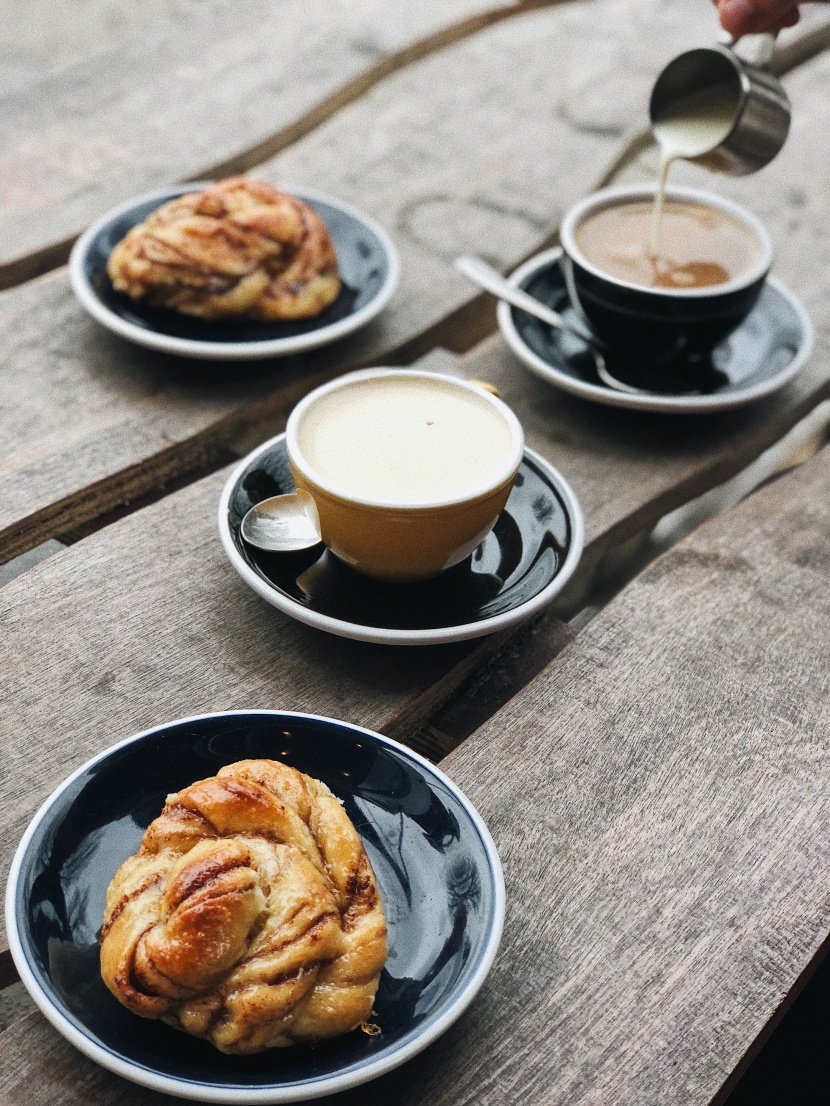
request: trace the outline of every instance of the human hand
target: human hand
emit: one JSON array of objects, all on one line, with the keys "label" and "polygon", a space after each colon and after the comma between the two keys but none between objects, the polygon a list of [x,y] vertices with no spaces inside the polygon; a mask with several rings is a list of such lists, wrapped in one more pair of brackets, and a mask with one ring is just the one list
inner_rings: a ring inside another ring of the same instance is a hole
[{"label": "human hand", "polygon": [[733,36],[738,37],[749,34],[771,31],[795,25],[799,19],[799,8],[790,0],[716,0],[720,21],[723,28]]}]

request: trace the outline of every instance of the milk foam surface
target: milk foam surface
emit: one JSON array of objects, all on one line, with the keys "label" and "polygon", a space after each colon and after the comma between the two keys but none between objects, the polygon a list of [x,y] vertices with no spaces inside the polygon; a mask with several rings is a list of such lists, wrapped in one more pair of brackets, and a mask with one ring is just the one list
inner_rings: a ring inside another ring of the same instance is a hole
[{"label": "milk foam surface", "polygon": [[343,494],[379,502],[415,505],[465,498],[491,487],[503,476],[515,447],[509,425],[484,397],[440,381],[397,377],[361,381],[324,395],[306,411],[298,431],[299,448],[313,470]]},{"label": "milk foam surface", "polygon": [[713,286],[736,278],[753,268],[761,258],[761,248],[756,238],[744,224],[722,210],[697,203],[672,199],[666,201],[662,215],[661,256],[654,258],[648,248],[649,229],[652,217],[652,203],[648,201],[626,201],[602,209],[587,216],[577,229],[575,237],[579,248],[588,260],[611,276],[642,286],[680,289]]}]

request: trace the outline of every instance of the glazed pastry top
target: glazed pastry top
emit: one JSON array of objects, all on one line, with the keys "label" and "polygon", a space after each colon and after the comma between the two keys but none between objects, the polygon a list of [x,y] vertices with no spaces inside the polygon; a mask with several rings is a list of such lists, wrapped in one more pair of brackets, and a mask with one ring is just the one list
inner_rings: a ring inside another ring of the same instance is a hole
[{"label": "glazed pastry top", "polygon": [[160,206],[116,244],[106,268],[115,289],[139,301],[207,319],[242,316],[270,322],[315,317],[338,297],[341,285],[334,248],[326,225],[308,204],[263,182],[233,176],[195,193],[184,194]]}]

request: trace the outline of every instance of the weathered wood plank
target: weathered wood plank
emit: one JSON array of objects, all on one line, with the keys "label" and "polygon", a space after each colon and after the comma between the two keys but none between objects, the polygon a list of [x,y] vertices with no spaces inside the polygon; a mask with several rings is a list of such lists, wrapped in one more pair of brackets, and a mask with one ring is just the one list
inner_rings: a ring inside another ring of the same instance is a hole
[{"label": "weathered wood plank", "polygon": [[304,388],[354,365],[413,359],[438,343],[466,349],[493,327],[492,308],[450,264],[457,252],[475,250],[506,268],[534,249],[553,231],[564,208],[590,187],[612,155],[623,123],[614,100],[595,103],[590,116],[582,103],[598,58],[611,52],[625,95],[644,99],[660,55],[669,56],[697,30],[704,40],[713,33],[714,13],[694,0],[682,0],[668,9],[657,0],[575,0],[572,5],[548,8],[506,21],[398,73],[258,171],[277,183],[311,186],[353,202],[387,226],[403,253],[402,289],[383,316],[364,333],[314,356],[261,366],[212,366],[156,356],[112,337],[80,311],[62,271],[0,296],[0,331],[7,336],[0,357],[6,396],[0,418],[0,559],[7,559],[183,472],[199,469],[248,428],[248,443],[275,431]]},{"label": "weathered wood plank", "polygon": [[[374,1085],[378,1100],[439,1106],[627,1102],[633,1105],[709,1103],[788,992],[830,927],[830,903],[825,880],[828,795],[830,684],[824,661],[830,624],[830,498],[830,450],[711,522],[658,561],[593,622],[562,655],[443,763],[488,821],[502,855],[510,904],[504,946],[487,986],[466,1016],[425,1054]],[[22,1101],[23,1087],[43,1088],[41,1102],[115,1101],[118,1084],[57,1039],[35,1014],[5,1032],[4,1055],[15,1059],[8,1081],[10,1101]],[[161,1101],[125,1084],[120,1102]],[[331,1101],[358,1103],[363,1091]]]},{"label": "weathered wood plank", "polygon": [[[830,929],[827,859],[830,682],[827,671],[830,544],[830,452],[826,452],[705,526],[658,561],[592,623],[548,670],[445,761],[445,766],[480,806],[503,854],[511,908],[503,953],[485,995],[465,1022],[400,1081],[401,1100],[438,1103],[708,1103],[787,993]],[[529,827],[538,845],[528,849]],[[522,774],[504,770],[520,762]]]},{"label": "weathered wood plank", "polygon": [[[65,261],[71,241],[84,226],[116,203],[180,180],[245,169],[284,148],[394,70],[513,12],[513,2],[488,4],[482,0],[456,0],[444,5],[431,0],[401,9],[385,0],[329,0],[309,6],[296,0],[242,0],[231,8],[217,0],[196,4],[179,1],[151,6],[137,17],[93,3],[58,17],[51,30],[64,26],[64,61],[73,58],[72,40],[86,36],[87,50],[73,49],[76,61],[36,79],[9,80],[0,115],[0,173],[5,185],[0,202],[0,287],[8,287]],[[4,54],[28,59],[34,51],[19,39]],[[50,49],[48,34],[39,45],[40,64]]]},{"label": "weathered wood plank", "polygon": [[198,0],[152,0],[139,6],[125,3],[121,0],[86,0],[84,4],[55,6],[51,0],[29,0],[25,10],[14,4],[5,4],[0,29],[0,72],[4,94],[55,73],[71,65],[88,61],[97,55],[116,48],[163,20],[182,16],[188,9],[192,12],[199,7]]},{"label": "weathered wood plank", "polygon": [[[95,1104],[99,1106],[174,1106],[184,1100],[126,1084],[118,1077],[88,1062],[80,1067],[76,1051],[51,1028],[39,1012],[32,1012],[0,1033],[0,1093],[4,1106],[69,1106],[74,1103]],[[33,1072],[32,1059],[37,1056],[37,1070]]]},{"label": "weathered wood plank", "polygon": [[[777,485],[785,506],[767,492],[755,514],[690,540],[694,555],[661,573],[654,569],[448,764],[500,834],[516,901],[530,904],[507,936],[529,972],[503,963],[481,1001],[442,1044],[376,1089],[396,1099],[443,1102],[656,1101],[704,1101],[753,1035],[752,1012],[762,1023],[816,941],[801,885],[793,883],[787,861],[818,865],[804,841],[826,796],[814,791],[827,763],[818,722],[826,711],[826,679],[795,627],[792,610],[826,574],[826,552],[816,544],[827,529],[821,508],[827,461],[807,490],[806,508],[787,480]],[[383,725],[451,665],[452,656],[442,657],[431,672],[398,673],[379,650],[361,666],[349,644],[316,635],[325,653],[300,637],[316,636],[240,593],[237,618],[227,619],[227,576],[217,573],[217,549],[208,541],[218,477],[215,486],[198,485],[55,558],[3,589],[24,647],[13,683],[25,689],[16,749],[38,737],[45,757],[49,732],[80,734],[79,759],[124,733],[169,715],[185,695],[201,706],[273,705],[276,693],[296,696],[292,704]],[[34,1016],[3,1034],[4,1054],[14,1060],[9,1101],[32,1101],[30,1079],[47,1088],[48,1101],[163,1101],[128,1088],[76,1057]],[[611,459],[621,486],[644,482],[647,511],[621,490],[616,517],[613,493],[595,460],[586,483],[597,495],[588,513],[594,543],[632,516],[639,525],[698,480],[690,453],[701,422],[690,422],[677,467],[667,466],[665,487],[650,478],[673,443],[649,439],[647,417],[626,423],[631,438],[643,434],[650,464],[618,434],[636,477]],[[564,874],[524,855],[531,802],[572,763],[579,780],[543,812],[547,843],[571,864]],[[750,567],[728,593],[726,607],[710,607],[734,532],[748,545],[760,535],[760,550],[741,551]],[[745,761],[731,765],[728,743],[703,732],[717,713],[733,718],[736,700],[744,710]],[[742,783],[765,806],[751,829],[782,844],[763,860],[737,837],[754,813],[739,806]],[[166,564],[179,571],[175,626],[152,614],[158,596],[150,577],[164,577]],[[564,412],[562,427],[553,420],[550,453],[566,444],[584,458],[601,451]],[[740,425],[714,433],[700,465],[709,481],[740,434]],[[55,621],[71,626],[83,597],[94,592],[97,615],[53,642]],[[680,861],[700,879],[688,901],[666,889]],[[736,884],[755,910],[722,923],[718,912]],[[745,626],[749,594],[761,604],[773,645],[764,651],[757,625]],[[521,416],[540,435],[545,407],[565,400],[538,381],[546,396]],[[687,841],[669,790],[673,785],[699,816]],[[16,1068],[18,1060],[41,1037],[46,1071]],[[509,764],[531,761],[535,777],[521,782],[523,808],[514,790]],[[304,671],[274,675],[273,657],[294,649]],[[188,498],[190,514],[180,540],[170,535],[170,513]],[[748,683],[734,683],[734,656],[752,646]],[[827,622],[821,594],[810,611],[808,630],[818,638]],[[727,864],[706,852],[707,834],[723,832]],[[721,799],[736,818],[727,828],[704,812]],[[761,687],[764,662],[782,661],[784,677]],[[118,596],[133,602],[119,626],[138,651],[119,639]],[[561,933],[586,935],[589,951],[564,946]],[[670,1057],[682,1061],[678,1082],[663,1083]],[[258,672],[242,643],[253,626]],[[747,721],[759,702],[771,712],[755,728]],[[680,745],[687,725],[693,729],[695,760]],[[600,752],[617,755],[610,787]],[[637,955],[658,930],[656,959]],[[59,780],[71,767],[66,761],[46,766]],[[655,611],[666,631],[667,652],[654,630]],[[705,1020],[711,1004],[722,1000],[721,1019]],[[573,848],[573,825],[584,831],[584,849]],[[538,999],[550,993],[553,1013],[545,1018]],[[537,934],[524,921],[542,916],[546,922]],[[126,723],[117,735],[108,730],[114,714]],[[549,897],[531,880],[550,876]],[[759,941],[764,951],[766,976],[757,969]],[[540,965],[567,977],[534,976]],[[496,744],[507,739],[502,760],[493,761]],[[815,797],[814,809],[802,811],[803,795]],[[792,822],[775,822],[791,803]],[[789,534],[795,548],[774,549]],[[638,786],[637,767],[653,774]],[[185,571],[192,552],[200,570]],[[662,970],[663,987],[648,990]],[[11,832],[0,847],[8,858]],[[704,541],[714,531],[715,553]],[[667,706],[657,692],[668,685]],[[631,985],[620,997],[619,978]],[[578,487],[577,472],[562,465]]]},{"label": "weathered wood plank", "polygon": [[214,710],[260,707],[304,710],[348,719],[377,729],[395,715],[400,737],[407,703],[428,691],[469,652],[469,645],[407,649],[384,648],[335,638],[292,621],[254,595],[228,566],[216,535],[215,506],[227,472],[222,472],[150,506],[63,551],[0,589],[0,622],[3,627],[3,701],[8,707],[0,724],[5,758],[0,790],[7,801],[0,810],[0,868],[5,877],[15,844],[37,805],[72,768],[119,739],[168,719]]},{"label": "weathered wood plank", "polygon": [[556,616],[555,606],[521,626],[481,640],[437,682],[383,722],[383,733],[411,746],[437,762],[480,726],[556,657],[575,636],[575,630]]},{"label": "weathered wood plank", "polygon": [[36,1009],[34,1002],[20,981],[12,983],[4,989],[0,990],[0,1033],[14,1022],[21,1019]]},{"label": "weathered wood plank", "polygon": [[[822,365],[815,359],[786,391],[749,410],[724,413],[713,418],[691,417],[667,420],[654,415],[595,406],[558,391],[520,367],[499,336],[486,340],[451,367],[438,366],[467,378],[488,380],[522,419],[528,445],[549,458],[569,478],[586,512],[586,544],[579,572],[564,594],[555,601],[554,610],[535,622],[526,634],[506,633],[507,646],[493,660],[471,653],[444,681],[458,688],[442,706],[431,689],[406,706],[401,718],[386,725],[400,725],[404,740],[412,740],[413,725],[425,725],[418,737],[437,759],[449,752],[524,685],[564,647],[563,628],[555,613],[567,618],[582,606],[596,569],[634,539],[647,535],[665,516],[739,475],[757,458],[776,445],[829,391]],[[767,478],[772,468],[754,476],[755,483]]]},{"label": "weathered wood plank", "polygon": [[[277,5],[248,0],[235,6],[232,21],[222,5],[181,0],[159,0],[138,10],[119,3],[99,3],[50,11],[48,18],[28,8],[26,20],[11,11],[0,32],[0,92],[4,106],[0,125],[4,154],[0,161],[9,184],[0,207],[0,288],[58,264],[72,238],[94,215],[139,191],[225,169],[249,168],[296,139],[391,72],[511,14],[560,0],[520,0],[488,6],[479,0],[454,0],[453,5],[419,4],[416,10],[392,11],[384,0],[356,4],[341,0],[310,8],[285,0]],[[604,96],[595,79],[613,74],[613,65],[602,64],[584,91],[597,100]],[[622,120],[627,119],[617,85],[611,98]],[[208,103],[203,94],[209,80],[212,94]],[[114,130],[129,137],[114,142]]]}]

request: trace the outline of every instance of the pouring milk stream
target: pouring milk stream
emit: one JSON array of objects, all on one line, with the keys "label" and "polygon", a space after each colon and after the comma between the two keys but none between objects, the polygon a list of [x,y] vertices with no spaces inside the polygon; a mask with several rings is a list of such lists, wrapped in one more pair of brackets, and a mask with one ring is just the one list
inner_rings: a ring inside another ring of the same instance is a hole
[{"label": "pouring milk stream", "polygon": [[734,124],[737,104],[734,88],[726,85],[698,89],[669,103],[661,116],[653,122],[652,129],[661,150],[661,160],[651,225],[649,244],[649,255],[656,264],[660,256],[660,229],[668,172],[673,160],[698,157],[718,146],[728,135]]},{"label": "pouring milk stream", "polygon": [[649,255],[655,265],[660,256],[661,220],[664,205],[667,176],[672,162],[678,159],[695,160],[714,170],[736,175],[754,172],[769,162],[783,146],[790,124],[790,104],[785,91],[770,68],[775,42],[775,34],[749,37],[755,48],[755,61],[738,56],[734,40],[714,48],[697,48],[680,55],[666,66],[655,83],[650,104],[652,130],[661,150],[661,161],[648,247]]}]

